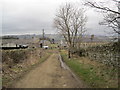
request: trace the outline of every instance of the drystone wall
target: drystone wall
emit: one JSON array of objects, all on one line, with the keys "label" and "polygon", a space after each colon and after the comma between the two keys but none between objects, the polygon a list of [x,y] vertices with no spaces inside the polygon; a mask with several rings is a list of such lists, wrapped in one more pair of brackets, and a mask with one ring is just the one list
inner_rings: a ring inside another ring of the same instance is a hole
[{"label": "drystone wall", "polygon": [[87,48],[85,51],[85,55],[87,56],[92,60],[96,60],[107,65],[110,65],[116,67],[120,66],[119,63],[120,56],[119,58],[120,54],[120,43],[111,43],[113,44],[101,45]]}]

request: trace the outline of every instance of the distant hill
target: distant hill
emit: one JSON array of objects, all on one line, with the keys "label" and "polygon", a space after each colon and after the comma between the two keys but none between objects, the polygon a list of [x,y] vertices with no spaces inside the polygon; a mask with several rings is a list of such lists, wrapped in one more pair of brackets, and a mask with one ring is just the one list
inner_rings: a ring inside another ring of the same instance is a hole
[{"label": "distant hill", "polygon": [[16,36],[3,36],[1,37],[0,38],[3,39],[20,39]]},{"label": "distant hill", "polygon": [[[8,35],[10,36],[8,37],[12,39],[16,38],[17,40],[17,38],[22,39],[29,39],[38,38],[42,38],[43,37],[42,34],[38,35],[34,34],[29,34],[25,35],[10,35],[12,36]],[[109,42],[115,37],[106,36],[98,35],[94,35],[93,42]],[[56,40],[54,41],[56,42],[60,42],[61,40],[65,40],[64,39],[61,35],[57,34],[45,34],[45,37],[52,39]],[[85,35],[84,37],[83,35],[83,40],[81,41],[86,42],[91,42],[91,38],[90,40],[91,36],[92,35]],[[8,36],[4,36],[1,38],[5,37],[4,38],[6,37],[7,39]]]}]

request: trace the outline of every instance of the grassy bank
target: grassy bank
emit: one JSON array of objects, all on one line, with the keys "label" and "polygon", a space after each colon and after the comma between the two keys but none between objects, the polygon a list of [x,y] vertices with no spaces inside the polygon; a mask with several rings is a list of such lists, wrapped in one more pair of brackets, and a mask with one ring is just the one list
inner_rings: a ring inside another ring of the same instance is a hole
[{"label": "grassy bank", "polygon": [[82,57],[74,57],[70,59],[67,58],[67,52],[64,50],[62,50],[61,53],[61,55],[64,61],[72,70],[74,72],[89,86],[87,87],[98,88],[117,88],[118,86],[118,75],[117,71],[118,73],[117,69],[116,69],[112,67],[108,67],[98,62],[89,60],[88,58]]},{"label": "grassy bank", "polygon": [[22,76],[29,72],[31,70],[38,66],[39,64],[43,62],[51,55],[51,51],[49,50],[41,52],[43,53],[43,54],[41,58],[39,57],[41,56],[39,56],[37,51],[32,50],[33,52],[30,56],[30,54],[27,55],[31,58],[25,58],[27,59],[23,61],[25,62],[18,63],[15,65],[16,64],[12,64],[15,66],[10,67],[8,66],[7,68],[7,63],[5,68],[8,69],[4,71],[3,74],[2,80],[3,82],[3,87],[11,87],[14,82],[15,82],[21,78],[22,78]]}]

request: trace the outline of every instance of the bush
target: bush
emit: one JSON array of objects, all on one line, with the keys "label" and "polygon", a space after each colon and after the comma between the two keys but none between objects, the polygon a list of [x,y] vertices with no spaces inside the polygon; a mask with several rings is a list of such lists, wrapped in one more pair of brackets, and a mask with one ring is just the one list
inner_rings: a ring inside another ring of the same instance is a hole
[{"label": "bush", "polygon": [[78,50],[77,53],[79,56],[85,56],[85,49],[82,49],[82,48]]},{"label": "bush", "polygon": [[85,49],[81,48],[79,49],[75,48],[74,47],[71,51],[72,54],[76,54],[80,56],[85,56]]},{"label": "bush", "polygon": [[2,60],[3,64],[4,62],[8,64],[10,64],[10,62],[14,64],[15,62],[15,64],[18,63],[22,62],[24,60],[28,57],[28,53],[30,53],[26,50],[10,50],[4,51],[3,49],[2,54]]}]

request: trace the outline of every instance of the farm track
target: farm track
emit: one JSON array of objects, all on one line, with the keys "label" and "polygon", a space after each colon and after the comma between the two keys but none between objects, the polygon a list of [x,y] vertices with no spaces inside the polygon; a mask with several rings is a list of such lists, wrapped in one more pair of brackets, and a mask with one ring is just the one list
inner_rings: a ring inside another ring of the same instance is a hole
[{"label": "farm track", "polygon": [[23,77],[23,78],[18,81],[14,84],[13,88],[83,88],[85,87],[80,80],[80,82],[79,82],[76,80],[70,71],[61,67],[61,64],[59,60],[58,61],[59,54],[56,52],[54,52],[47,60],[34,69],[32,70],[24,76]]}]

